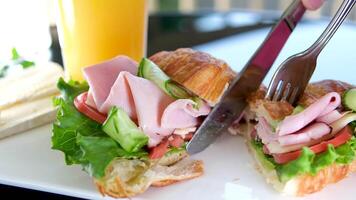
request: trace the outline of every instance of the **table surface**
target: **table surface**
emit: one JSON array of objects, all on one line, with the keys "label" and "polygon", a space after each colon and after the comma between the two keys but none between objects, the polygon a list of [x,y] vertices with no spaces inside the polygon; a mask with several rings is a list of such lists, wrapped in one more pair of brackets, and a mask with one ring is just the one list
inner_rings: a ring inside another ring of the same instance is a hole
[{"label": "table surface", "polygon": [[[5,139],[0,141],[0,157],[2,157],[2,162],[0,162],[0,183],[39,190],[85,198],[99,198],[89,177],[81,171],[79,167],[71,167],[65,166],[62,153],[50,150],[50,139],[49,125],[23,134]],[[354,55],[356,40],[356,26],[344,24],[340,29],[321,54],[318,63],[317,69],[312,79],[314,80],[327,79],[337,79],[347,81],[356,85],[356,80],[354,77],[356,73],[356,61]],[[263,40],[269,29],[262,29],[260,30],[229,37],[206,44],[197,46],[195,48],[209,53],[228,62],[237,71],[241,69]],[[255,182],[263,182],[262,177],[256,176],[257,172],[253,171],[252,166],[243,165],[237,160],[230,160],[235,158],[250,162],[251,160],[246,150],[238,153],[242,154],[235,157],[236,152],[228,152],[214,161],[209,159],[209,150],[198,157],[204,160],[208,160],[206,174],[210,174],[221,173],[221,179],[225,179],[228,182],[240,177],[246,177],[240,173],[244,173],[251,176],[251,180],[243,179],[249,185]],[[318,36],[326,25],[324,22],[301,24],[295,31],[288,42],[283,51],[275,63],[274,68],[276,68],[284,59],[293,54],[302,51],[311,44]],[[340,191],[344,188],[348,187],[356,177],[354,176],[339,183],[340,184],[330,186],[331,190]],[[213,191],[215,188],[223,192],[224,186],[209,185],[209,179],[202,179],[200,183],[204,183],[205,190]],[[199,180],[198,179],[171,187],[191,190]],[[226,162],[226,166],[229,170],[219,172],[215,171],[214,164]],[[236,145],[244,145],[242,140],[225,136],[229,143],[236,142]],[[343,200],[352,199],[348,190],[339,195]],[[234,166],[246,169],[246,171],[238,172],[229,175],[228,172],[233,170]],[[330,197],[328,193],[324,192],[319,197],[325,199],[331,197],[335,198],[335,191]],[[159,193],[158,189],[152,189],[148,191],[148,195],[157,196],[152,193]],[[259,196],[270,189],[264,188],[260,191],[254,191]],[[65,174],[72,174],[74,169],[76,176],[68,178]],[[265,82],[267,84],[272,74],[273,69],[269,74]],[[222,141],[221,137],[217,144],[212,146],[213,150]],[[210,195],[211,197],[220,198],[221,194]],[[170,198],[169,193],[161,197]],[[57,162],[60,158],[62,161],[53,165],[53,162]],[[63,175],[54,174],[60,171]],[[173,189],[174,192],[179,192],[179,189]],[[47,163],[48,167],[42,166]],[[80,184],[80,188],[76,187]],[[44,174],[47,176],[40,176]]]}]

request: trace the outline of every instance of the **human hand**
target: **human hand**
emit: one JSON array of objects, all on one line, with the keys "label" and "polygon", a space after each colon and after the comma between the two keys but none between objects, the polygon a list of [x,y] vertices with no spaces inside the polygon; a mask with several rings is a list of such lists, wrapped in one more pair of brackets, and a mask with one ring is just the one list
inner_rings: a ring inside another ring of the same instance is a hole
[{"label": "human hand", "polygon": [[321,7],[324,1],[325,0],[302,0],[302,2],[307,9],[310,10],[316,10]]}]

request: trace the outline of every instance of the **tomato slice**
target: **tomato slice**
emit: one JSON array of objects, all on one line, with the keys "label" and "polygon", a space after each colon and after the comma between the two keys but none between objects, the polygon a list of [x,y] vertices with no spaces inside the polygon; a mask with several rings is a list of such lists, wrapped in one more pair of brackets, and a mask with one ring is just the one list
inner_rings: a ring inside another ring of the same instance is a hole
[{"label": "tomato slice", "polygon": [[173,135],[171,136],[172,140],[169,140],[169,145],[173,147],[179,148],[180,147],[184,144],[184,140],[181,136],[177,135]]},{"label": "tomato slice", "polygon": [[[329,144],[331,144],[335,147],[339,146],[347,142],[352,136],[352,132],[351,127],[347,126],[341,130],[335,137],[331,139],[309,147],[315,154],[320,153],[326,151]],[[301,155],[302,150],[298,150],[296,151],[279,154],[274,154],[272,155],[276,163],[280,164],[284,164],[296,159]]]},{"label": "tomato slice", "polygon": [[166,139],[164,140],[159,144],[155,147],[154,147],[150,150],[149,157],[151,159],[156,159],[160,158],[168,151],[169,141]]},{"label": "tomato slice", "polygon": [[193,133],[189,133],[185,135],[184,140],[186,141],[190,141],[192,139],[193,135]]},{"label": "tomato slice", "polygon": [[86,116],[95,121],[102,124],[106,120],[107,116],[101,113],[95,109],[89,106],[85,103],[87,98],[88,93],[86,92],[77,96],[74,100],[74,104],[77,110]]}]

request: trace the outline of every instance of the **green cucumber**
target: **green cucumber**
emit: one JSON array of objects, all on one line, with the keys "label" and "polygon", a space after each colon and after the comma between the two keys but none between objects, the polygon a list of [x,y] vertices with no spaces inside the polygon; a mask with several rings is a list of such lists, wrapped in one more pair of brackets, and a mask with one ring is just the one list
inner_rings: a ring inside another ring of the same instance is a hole
[{"label": "green cucumber", "polygon": [[124,110],[118,107],[112,107],[108,115],[108,117],[102,126],[102,130],[109,136],[117,142],[118,142],[123,149],[128,152],[137,152],[141,150],[143,146],[145,146],[148,142],[148,136],[144,134],[130,118]]},{"label": "green cucumber", "polygon": [[181,86],[170,80],[166,82],[165,87],[167,91],[168,94],[174,98],[179,99],[188,99],[192,98],[192,95],[191,95]]},{"label": "green cucumber", "polygon": [[153,82],[154,83],[167,94],[172,97],[176,99],[190,99],[195,102],[194,108],[198,110],[203,103],[203,100],[187,91],[185,88],[180,85],[169,78],[155,63],[150,60],[146,58],[143,58],[140,63],[139,66],[138,72],[137,76],[144,78]]},{"label": "green cucumber", "polygon": [[348,109],[353,110],[351,111],[356,111],[356,88],[354,88],[349,90],[345,92],[344,93],[342,99],[342,103],[345,108]]},{"label": "green cucumber", "polygon": [[138,76],[144,78],[153,82],[159,87],[167,93],[166,85],[170,80],[170,78],[154,63],[148,59],[147,58],[143,58],[140,63],[139,66],[138,72]]},{"label": "green cucumber", "polygon": [[297,105],[293,110],[293,111],[292,115],[294,115],[298,114],[306,109],[302,106],[301,105]]},{"label": "green cucumber", "polygon": [[194,100],[198,98],[199,97],[194,96],[181,86],[169,78],[155,63],[150,60],[146,58],[143,58],[139,64],[138,75],[139,76],[153,82],[167,94],[172,97],[176,99],[191,99],[197,103],[197,104],[201,104]]}]

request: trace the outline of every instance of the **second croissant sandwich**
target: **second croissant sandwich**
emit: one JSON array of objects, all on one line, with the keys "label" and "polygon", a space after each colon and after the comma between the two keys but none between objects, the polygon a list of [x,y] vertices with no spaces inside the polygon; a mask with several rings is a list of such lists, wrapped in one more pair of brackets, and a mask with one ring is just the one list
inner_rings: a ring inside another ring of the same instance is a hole
[{"label": "second croissant sandwich", "polygon": [[328,184],[337,182],[356,170],[356,141],[355,137],[356,131],[356,91],[355,86],[340,81],[330,80],[325,80],[309,85],[297,105],[293,106],[287,102],[277,102],[265,100],[265,87],[259,90],[248,99],[249,107],[245,112],[244,119],[231,130],[239,131],[244,134],[251,152],[255,158],[258,167],[269,183],[282,193],[290,195],[301,196],[319,191]]}]

